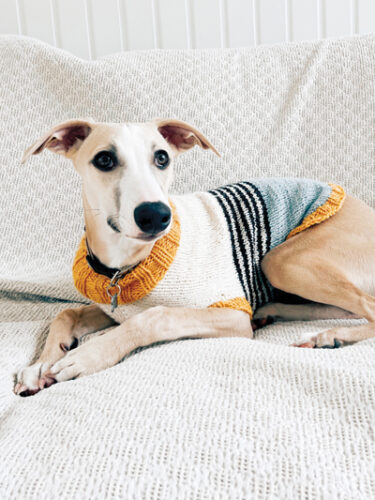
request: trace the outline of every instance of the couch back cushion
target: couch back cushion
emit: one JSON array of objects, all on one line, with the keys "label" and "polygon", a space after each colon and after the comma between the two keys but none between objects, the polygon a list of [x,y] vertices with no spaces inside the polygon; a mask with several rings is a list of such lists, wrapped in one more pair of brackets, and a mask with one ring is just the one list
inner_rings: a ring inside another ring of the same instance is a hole
[{"label": "couch back cushion", "polygon": [[35,40],[23,37],[3,36],[0,40],[0,190],[1,235],[0,256],[0,279],[41,284],[71,279],[71,265],[74,253],[83,231],[83,220],[80,192],[80,179],[68,159],[48,152],[33,157],[24,165],[19,164],[23,151],[37,138],[54,124],[70,118],[91,117],[98,121],[120,122],[145,121],[155,118],[172,117],[187,121],[203,132],[222,154],[221,158],[197,148],[182,155],[177,161],[173,191],[178,192],[206,189],[235,181],[268,176],[301,176],[338,183],[370,204],[374,204],[374,144],[375,36],[253,48],[214,50],[141,51],[122,53],[91,62],[85,61]]}]

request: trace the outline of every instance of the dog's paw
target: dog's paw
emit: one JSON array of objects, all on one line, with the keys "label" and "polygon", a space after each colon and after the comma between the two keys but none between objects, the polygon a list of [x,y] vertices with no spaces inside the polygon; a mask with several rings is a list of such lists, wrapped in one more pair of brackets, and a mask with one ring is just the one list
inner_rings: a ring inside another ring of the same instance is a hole
[{"label": "dog's paw", "polygon": [[253,331],[267,326],[275,322],[274,316],[276,312],[273,304],[268,304],[260,308],[255,311],[252,321],[251,320]]},{"label": "dog's paw", "polygon": [[277,313],[277,310],[274,303],[269,303],[255,310],[253,318],[255,320],[262,320],[266,318],[272,318],[276,317]]},{"label": "dog's paw", "polygon": [[38,362],[30,366],[26,367],[18,372],[16,384],[14,388],[14,394],[22,396],[29,396],[35,394],[44,388],[48,387],[54,383],[54,380],[49,377],[45,376],[44,372],[50,368],[51,363],[45,362]]},{"label": "dog's paw", "polygon": [[272,317],[268,316],[264,318],[259,318],[251,320],[251,323],[253,331],[263,328],[269,325],[274,323],[274,321]]},{"label": "dog's paw", "polygon": [[118,359],[114,346],[110,343],[106,341],[105,336],[99,336],[94,338],[72,351],[68,352],[66,356],[55,363],[48,371],[45,375],[57,382],[65,381],[92,374],[112,366],[117,363]]},{"label": "dog's paw", "polygon": [[303,337],[298,341],[291,345],[295,347],[310,348],[328,348],[332,349],[341,347],[344,344],[343,341],[337,338],[337,332],[333,330],[332,331],[328,330],[329,331],[322,332],[314,336],[307,337]]}]

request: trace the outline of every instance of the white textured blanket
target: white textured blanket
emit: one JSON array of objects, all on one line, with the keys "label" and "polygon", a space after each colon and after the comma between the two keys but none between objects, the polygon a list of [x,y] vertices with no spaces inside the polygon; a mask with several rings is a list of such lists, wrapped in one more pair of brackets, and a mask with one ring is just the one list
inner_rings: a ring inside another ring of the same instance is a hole
[{"label": "white textured blanket", "polygon": [[322,322],[273,325],[258,333],[255,340],[235,339],[190,340],[158,345],[135,353],[113,368],[88,377],[56,385],[26,400],[12,395],[13,374],[39,354],[51,319],[61,310],[85,301],[72,286],[71,262],[83,230],[79,180],[68,160],[46,153],[23,165],[18,164],[24,149],[47,128],[63,119],[89,116],[102,121],[141,121],[156,117],[174,117],[188,121],[204,132],[222,154],[221,159],[197,149],[180,158],[174,186],[176,192],[211,188],[227,182],[271,175],[306,176],[338,183],[370,204],[374,204],[375,122],[375,38],[371,36],[344,40],[231,50],[132,52],[87,62],[27,38],[0,36],[0,499],[110,499],[307,498],[375,498],[375,340],[336,350],[306,350],[287,347],[303,331],[319,332],[336,322]]}]

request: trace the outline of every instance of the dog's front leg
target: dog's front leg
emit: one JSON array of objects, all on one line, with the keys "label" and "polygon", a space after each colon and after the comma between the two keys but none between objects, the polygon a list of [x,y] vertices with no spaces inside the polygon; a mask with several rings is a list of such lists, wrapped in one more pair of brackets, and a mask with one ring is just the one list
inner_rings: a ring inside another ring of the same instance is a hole
[{"label": "dog's front leg", "polygon": [[42,376],[50,367],[65,355],[67,351],[74,348],[78,343],[79,338],[86,334],[95,332],[108,327],[117,323],[113,319],[108,316],[97,306],[93,304],[88,306],[83,306],[73,309],[68,309],[59,313],[56,318],[52,321],[43,351],[35,363],[21,370],[17,375],[17,382],[14,389],[14,393],[24,396],[32,395],[47,386],[52,384],[54,380]]},{"label": "dog's front leg", "polygon": [[161,341],[168,341],[186,338],[233,337],[245,337],[252,338],[253,332],[248,314],[242,311],[220,308],[193,309],[187,308],[157,306],[132,317],[105,335],[96,337],[69,353],[62,359],[53,365],[46,375],[53,378],[59,382],[91,374],[115,365],[126,355],[138,347],[145,346]]}]

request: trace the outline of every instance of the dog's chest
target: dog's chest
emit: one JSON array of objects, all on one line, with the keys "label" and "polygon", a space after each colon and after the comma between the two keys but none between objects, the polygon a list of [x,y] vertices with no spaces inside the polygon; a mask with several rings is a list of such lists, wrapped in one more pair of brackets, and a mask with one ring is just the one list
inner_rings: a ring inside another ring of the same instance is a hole
[{"label": "dog's chest", "polygon": [[152,290],[143,297],[135,302],[118,306],[113,313],[109,305],[99,304],[102,309],[117,321],[122,322],[134,314],[141,312],[146,309],[160,305],[172,307],[191,307],[195,308],[208,307],[217,302],[245,296],[237,274],[233,259],[231,238],[225,217],[214,197],[206,192],[192,195],[176,196],[172,198],[177,210],[181,228],[179,245],[175,258],[164,276]]}]

